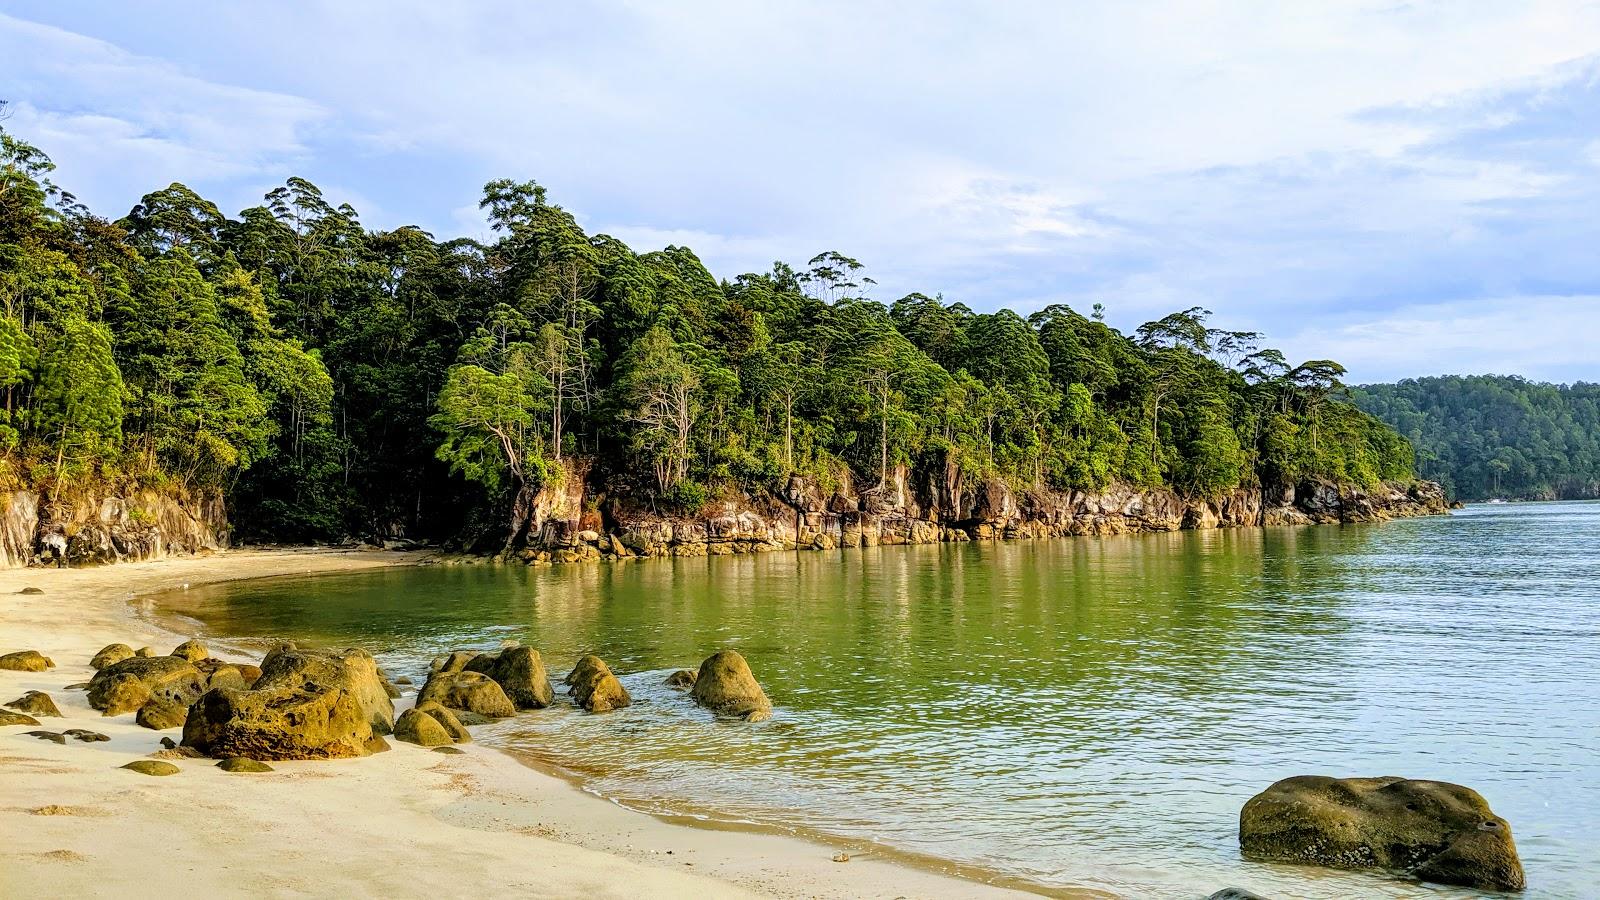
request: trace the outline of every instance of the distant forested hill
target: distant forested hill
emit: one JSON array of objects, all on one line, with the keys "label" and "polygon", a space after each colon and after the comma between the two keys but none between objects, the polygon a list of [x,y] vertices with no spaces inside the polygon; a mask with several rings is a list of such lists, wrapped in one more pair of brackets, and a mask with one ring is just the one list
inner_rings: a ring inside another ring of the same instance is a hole
[{"label": "distant forested hill", "polygon": [[1529,499],[1586,499],[1600,497],[1600,384],[1555,385],[1531,382],[1517,376],[1435,376],[1353,389],[1356,405],[1390,424],[1411,441],[1417,451],[1419,475],[1443,483],[1455,497],[1468,500],[1498,497]]}]

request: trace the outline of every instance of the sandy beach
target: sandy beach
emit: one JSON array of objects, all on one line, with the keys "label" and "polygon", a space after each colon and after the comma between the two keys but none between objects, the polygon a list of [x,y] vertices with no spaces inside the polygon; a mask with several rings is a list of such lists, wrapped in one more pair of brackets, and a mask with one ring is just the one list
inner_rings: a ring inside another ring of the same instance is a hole
[{"label": "sandy beach", "polygon": [[417,555],[377,551],[241,550],[204,557],[71,570],[0,570],[0,653],[35,648],[57,664],[44,673],[0,671],[0,701],[34,690],[49,692],[65,717],[40,721],[46,729],[87,728],[109,735],[108,742],[56,744],[25,735],[33,726],[0,727],[0,832],[6,835],[6,862],[0,866],[0,896],[377,896],[457,896],[498,889],[549,897],[1019,897],[1016,892],[868,856],[835,863],[834,855],[853,848],[770,834],[705,829],[669,823],[589,795],[561,778],[530,769],[501,751],[473,743],[452,757],[391,739],[392,751],[353,761],[274,763],[274,773],[231,776],[204,759],[176,760],[181,774],[157,779],[119,768],[158,749],[161,733],[135,725],[132,714],[103,718],[71,684],[90,679],[89,658],[105,644],[151,645],[163,654],[189,636],[163,632],[140,616],[132,599],[173,588],[246,578],[340,572],[418,562]]}]

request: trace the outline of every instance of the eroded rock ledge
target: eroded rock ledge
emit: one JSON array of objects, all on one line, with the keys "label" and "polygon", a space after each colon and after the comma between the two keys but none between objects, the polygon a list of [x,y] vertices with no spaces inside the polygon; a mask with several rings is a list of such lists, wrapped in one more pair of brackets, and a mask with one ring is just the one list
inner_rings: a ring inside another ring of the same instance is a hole
[{"label": "eroded rock ledge", "polygon": [[507,545],[502,556],[534,565],[605,558],[726,555],[769,551],[1133,533],[1248,526],[1372,522],[1394,518],[1444,514],[1450,507],[1441,487],[1433,482],[1391,483],[1374,490],[1319,481],[1261,489],[1239,489],[1216,499],[1188,499],[1167,490],[1116,486],[1100,492],[1015,491],[1002,481],[983,481],[968,489],[952,489],[900,468],[884,488],[823,490],[815,481],[794,475],[779,494],[750,494],[737,500],[711,503],[695,516],[662,515],[585,483],[583,467],[573,466],[559,489],[542,491],[526,503],[525,527]]}]

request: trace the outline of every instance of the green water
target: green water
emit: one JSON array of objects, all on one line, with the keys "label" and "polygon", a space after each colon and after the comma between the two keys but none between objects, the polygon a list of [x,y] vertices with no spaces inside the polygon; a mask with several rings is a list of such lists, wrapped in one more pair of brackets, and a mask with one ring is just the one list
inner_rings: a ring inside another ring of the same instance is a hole
[{"label": "green water", "polygon": [[[1400,775],[1473,785],[1512,823],[1534,897],[1597,896],[1600,864],[1600,503],[1476,507],[1452,516],[1364,526],[1232,530],[1114,538],[887,548],[525,569],[432,567],[300,580],[277,579],[194,590],[161,599],[161,612],[189,617],[210,637],[277,637],[371,647],[392,671],[419,674],[434,653],[515,638],[542,650],[556,675],[585,651],[610,660],[638,702],[630,709],[598,717],[562,708],[524,714],[486,730],[479,740],[528,750],[577,774],[591,790],[640,808],[797,829],[877,844],[1056,889],[1088,887],[1127,897],[1197,897],[1231,884],[1282,897],[1465,897],[1477,894],[1360,874],[1245,862],[1236,853],[1237,810],[1252,794],[1288,774]],[[741,649],[775,701],[776,717],[758,725],[716,723],[660,681],[722,646]]]}]

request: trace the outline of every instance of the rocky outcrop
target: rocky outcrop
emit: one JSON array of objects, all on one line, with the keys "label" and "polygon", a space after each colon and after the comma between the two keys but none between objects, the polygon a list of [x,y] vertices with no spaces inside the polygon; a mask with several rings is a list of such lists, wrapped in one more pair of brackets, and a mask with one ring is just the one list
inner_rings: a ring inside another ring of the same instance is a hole
[{"label": "rocky outcrop", "polygon": [[135,711],[154,699],[186,707],[195,701],[203,691],[203,679],[198,669],[186,661],[176,657],[139,657],[135,656],[101,669],[91,680],[88,692],[88,703],[107,717]]},{"label": "rocky outcrop", "polygon": [[338,689],[350,694],[367,719],[372,733],[381,736],[391,732],[394,720],[393,705],[373,657],[363,649],[355,648],[338,651],[314,651],[285,646],[273,650],[262,660],[260,676],[254,681],[253,690],[265,690],[283,687],[298,687],[311,692],[328,689]]},{"label": "rocky outcrop", "polygon": [[26,490],[0,494],[0,566],[52,565],[77,566],[157,559],[172,555],[213,551],[227,546],[229,532],[222,495],[215,491],[193,492],[170,488],[159,491],[144,489],[121,491],[77,490],[53,498]]},{"label": "rocky outcrop", "polygon": [[756,721],[770,718],[772,711],[771,704],[742,655],[732,650],[723,650],[712,655],[701,664],[691,692],[694,701],[721,716]]},{"label": "rocky outcrop", "polygon": [[538,565],[608,558],[709,556],[768,551],[1151,532],[1252,526],[1381,521],[1389,518],[1446,513],[1448,504],[1438,484],[1388,484],[1372,489],[1314,481],[1264,488],[1241,488],[1217,497],[1191,499],[1167,490],[1115,484],[1097,492],[1020,489],[1001,479],[969,479],[956,469],[928,473],[899,466],[884,484],[855,484],[847,471],[838,473],[837,484],[826,488],[815,479],[796,475],[772,492],[758,490],[710,503],[693,515],[665,515],[650,505],[630,500],[630,491],[584,482],[590,470],[581,461],[570,464],[556,486],[522,501],[530,517],[505,546],[502,557]]},{"label": "rocky outcrop", "polygon": [[1345,869],[1374,869],[1405,873],[1422,880],[1489,890],[1522,890],[1526,882],[1507,821],[1494,814],[1484,799],[1472,789],[1453,784],[1391,777],[1338,779],[1324,776],[1301,776],[1282,780],[1247,802],[1241,811],[1239,835],[1242,853],[1255,859],[1301,863]]},{"label": "rocky outcrop", "polygon": [[373,732],[371,720],[353,692],[341,686],[310,682],[280,683],[260,689],[242,690],[222,688],[206,692],[189,710],[183,729],[183,745],[215,758],[242,756],[260,760],[328,759],[359,757],[388,748],[382,737]]}]

